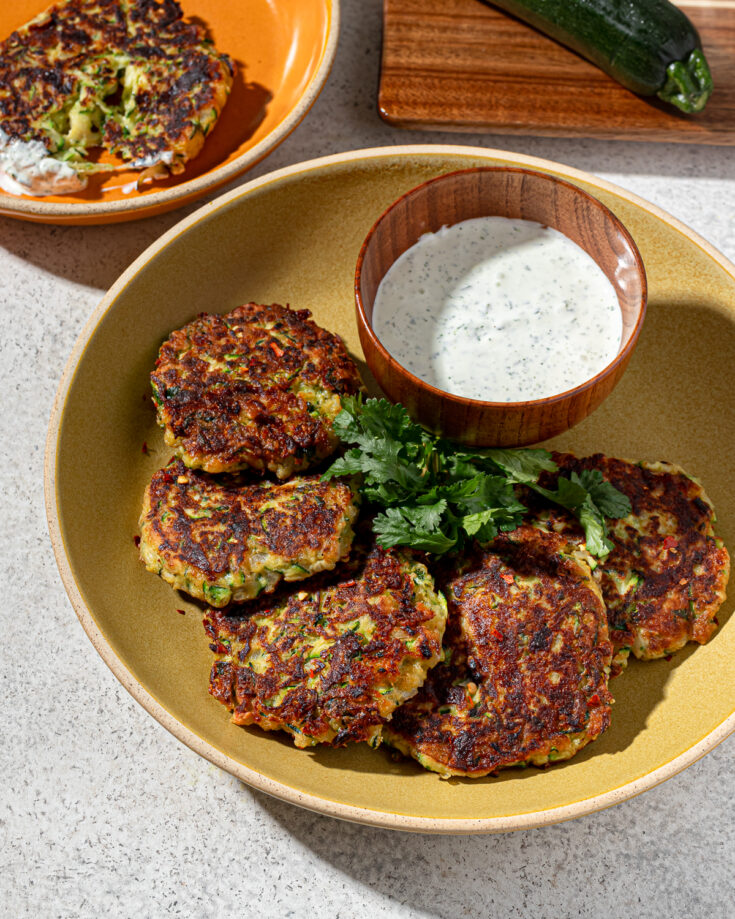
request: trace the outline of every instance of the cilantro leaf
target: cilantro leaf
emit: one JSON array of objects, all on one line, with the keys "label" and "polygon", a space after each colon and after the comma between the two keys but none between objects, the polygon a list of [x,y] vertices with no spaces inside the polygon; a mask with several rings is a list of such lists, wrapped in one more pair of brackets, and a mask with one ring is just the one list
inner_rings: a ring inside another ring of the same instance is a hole
[{"label": "cilantro leaf", "polygon": [[577,477],[579,482],[589,493],[595,505],[604,516],[616,519],[628,516],[632,511],[629,499],[610,483],[604,479],[600,470],[594,469],[590,470],[582,470]]},{"label": "cilantro leaf", "polygon": [[[570,478],[558,477],[556,490],[549,490],[536,485],[530,486],[549,500],[569,510],[579,521],[585,532],[585,540],[588,551],[595,556],[607,555],[614,546],[607,536],[605,516],[610,516],[609,509],[614,509],[617,516],[624,516],[630,512],[630,504],[627,498],[610,484],[604,480],[599,470],[592,470],[578,474],[572,471]],[[597,502],[598,496],[602,503],[602,508]]]},{"label": "cilantro leaf", "polygon": [[[493,538],[497,533],[497,527],[495,524],[495,519],[496,509],[491,508],[464,516],[462,519],[462,527],[468,535],[474,536],[482,530],[489,538]],[[492,526],[487,525],[492,524]]]},{"label": "cilantro leaf", "polygon": [[608,554],[614,547],[612,542],[607,538],[604,518],[597,507],[588,495],[584,502],[576,508],[574,512],[585,532],[585,541],[587,549],[591,554],[598,557]]},{"label": "cilantro leaf", "polygon": [[322,479],[330,479],[334,477],[351,475],[362,472],[363,466],[363,459],[360,449],[354,448],[345,452],[343,456],[335,460],[330,467],[328,471],[324,473]]},{"label": "cilantro leaf", "polygon": [[447,508],[447,502],[441,499],[435,503],[428,505],[420,505],[412,508],[404,509],[404,514],[416,527],[429,532],[438,530],[442,519],[443,514]]},{"label": "cilantro leaf", "polygon": [[533,484],[537,482],[541,472],[546,471],[552,472],[556,471],[557,467],[548,451],[541,449],[530,449],[514,450],[494,448],[470,453],[460,453],[457,460],[493,466],[506,477],[508,481],[519,484]]},{"label": "cilantro leaf", "polygon": [[370,399],[363,403],[361,397],[343,397],[343,408],[334,421],[334,431],[344,442],[357,445],[330,466],[322,477],[325,481],[337,475],[360,473],[364,475],[367,489],[379,488],[377,496],[382,504],[399,501],[421,490],[425,474],[424,465],[427,452],[430,448],[430,435],[412,421],[402,405],[389,403],[385,400]]},{"label": "cilantro leaf", "polygon": [[472,475],[462,479],[458,479],[444,486],[444,490],[455,502],[469,506],[474,504],[484,506],[488,500],[509,501],[515,501],[515,492],[504,477],[475,472]]},{"label": "cilantro leaf", "polygon": [[373,528],[381,545],[386,548],[397,545],[405,545],[421,550],[441,554],[452,548],[456,543],[456,539],[446,535],[440,530],[428,525],[430,521],[415,512],[416,508],[389,508],[383,513],[376,516],[373,521]]},{"label": "cilantro leaf", "polygon": [[413,455],[430,437],[421,426],[412,421],[405,408],[401,405],[373,398],[363,402],[361,396],[343,397],[343,409],[336,417],[333,427],[338,437],[347,443],[354,443],[368,454],[380,454],[387,444],[405,448],[407,456]]}]

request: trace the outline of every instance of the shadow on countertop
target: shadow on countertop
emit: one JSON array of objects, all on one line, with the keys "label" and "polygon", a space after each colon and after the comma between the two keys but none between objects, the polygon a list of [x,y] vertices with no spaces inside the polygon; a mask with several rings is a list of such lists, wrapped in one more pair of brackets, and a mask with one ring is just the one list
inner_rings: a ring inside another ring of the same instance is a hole
[{"label": "shadow on countertop", "polygon": [[32,223],[9,218],[0,218],[0,247],[12,255],[37,267],[47,273],[87,287],[106,291],[119,276],[146,248],[190,211],[192,207],[137,221],[104,226],[62,226]]}]

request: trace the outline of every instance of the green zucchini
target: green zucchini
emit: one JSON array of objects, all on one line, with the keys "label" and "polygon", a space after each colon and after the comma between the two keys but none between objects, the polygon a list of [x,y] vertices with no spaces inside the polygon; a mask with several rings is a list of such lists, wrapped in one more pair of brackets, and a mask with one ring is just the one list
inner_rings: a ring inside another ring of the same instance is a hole
[{"label": "green zucchini", "polygon": [[683,12],[667,0],[491,0],[492,3],[569,47],[595,64],[627,88],[642,95],[655,95],[686,113],[698,112],[704,107],[712,91],[712,77],[695,27]]}]

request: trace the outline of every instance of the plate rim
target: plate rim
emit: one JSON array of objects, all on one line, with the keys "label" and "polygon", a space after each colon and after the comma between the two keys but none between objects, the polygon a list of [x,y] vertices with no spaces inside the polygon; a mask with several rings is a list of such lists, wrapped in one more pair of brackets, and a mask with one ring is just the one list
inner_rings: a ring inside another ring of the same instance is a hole
[{"label": "plate rim", "polygon": [[147,247],[115,281],[85,323],[66,362],[51,409],[44,454],[44,498],[49,534],[62,582],[77,617],[96,651],[130,695],[169,732],[200,756],[261,792],[323,815],[376,827],[423,833],[461,835],[498,833],[550,825],[594,813],[620,803],[656,786],[693,764],[735,731],[735,710],[699,741],[656,769],[606,792],[552,808],[503,816],[468,819],[415,816],[355,806],[304,792],[262,774],[234,760],[171,715],[159,701],[138,682],[106,640],[83,600],[68,559],[61,531],[56,486],[56,470],[58,438],[66,400],[78,364],[94,332],[123,289],[155,257],[175,239],[222,208],[266,186],[303,174],[385,157],[462,156],[492,160],[501,159],[584,182],[622,198],[666,223],[698,246],[735,280],[735,265],[705,239],[669,213],[633,193],[585,171],[550,160],[493,148],[459,145],[425,144],[374,147],[347,151],[292,164],[259,177],[220,196],[186,216]]},{"label": "plate rim", "polygon": [[297,103],[284,119],[256,144],[231,162],[216,167],[188,181],[130,200],[79,202],[46,202],[43,197],[31,198],[11,195],[0,191],[0,215],[47,223],[79,221],[89,223],[141,218],[182,206],[218,188],[254,167],[286,139],[307,115],[321,92],[330,73],[337,50],[341,16],[340,5],[342,0],[320,0],[326,10],[328,22],[325,39],[318,65]]}]

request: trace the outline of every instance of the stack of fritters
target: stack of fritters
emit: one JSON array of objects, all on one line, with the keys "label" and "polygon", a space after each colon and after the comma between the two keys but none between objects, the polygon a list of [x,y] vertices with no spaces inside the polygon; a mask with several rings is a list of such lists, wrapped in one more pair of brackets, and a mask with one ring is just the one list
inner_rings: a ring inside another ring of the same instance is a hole
[{"label": "stack of fritters", "polygon": [[[361,741],[377,747],[382,739],[443,776],[480,777],[509,766],[541,765],[569,758],[603,733],[610,723],[612,698],[607,683],[631,652],[644,659],[666,655],[691,640],[705,642],[712,634],[729,573],[729,556],[713,533],[714,511],[701,486],[676,467],[628,463],[598,455],[584,459],[555,454],[561,476],[596,469],[631,500],[632,514],[611,524],[612,552],[599,562],[588,555],[579,523],[556,506],[535,505],[528,523],[457,556],[422,562],[413,552],[379,548],[367,524],[353,543],[353,524],[358,514],[355,482],[322,482],[314,475],[274,482],[245,480],[237,469],[269,471],[284,479],[329,455],[338,444],[332,428],[344,394],[358,391],[359,377],[340,340],[309,321],[308,313],[250,303],[225,316],[204,315],[168,337],[151,378],[160,422],[179,457],[155,475],[147,490],[141,522],[141,554],[148,567],[175,586],[209,602],[204,624],[215,656],[209,691],[230,710],[235,724],[287,731],[298,747]],[[429,564],[449,602],[436,590]]]},{"label": "stack of fritters", "polygon": [[729,572],[729,554],[713,531],[714,510],[701,485],[679,468],[665,463],[637,464],[600,455],[583,458],[554,453],[559,469],[541,482],[551,488],[556,477],[596,469],[631,501],[631,515],[610,522],[611,553],[599,561],[586,555],[583,530],[574,517],[556,506],[536,505],[532,529],[526,525],[444,568],[438,585],[448,593],[449,613],[443,662],[431,672],[419,695],[398,710],[384,733],[386,741],[441,775],[481,776],[508,765],[541,764],[569,758],[606,729],[610,720],[608,677],[621,672],[631,651],[644,661],[668,655],[691,640],[704,644],[716,629],[716,612],[724,601]]},{"label": "stack of fritters", "polygon": [[183,21],[180,5],[174,0],[70,0],[54,5],[0,43],[0,129],[9,143],[40,141],[50,155],[67,162],[81,173],[107,168],[88,161],[88,147],[102,147],[140,169],[154,166],[177,173],[198,153],[227,101],[235,69],[229,56],[217,52],[200,23]]},{"label": "stack of fritters", "polygon": [[[205,624],[218,658],[211,675],[211,692],[233,711],[233,722],[289,731],[298,747],[317,743],[380,742],[383,725],[398,705],[415,693],[440,655],[447,608],[425,566],[406,553],[377,548],[368,529],[350,555],[358,496],[352,483],[302,476],[275,483],[232,474],[241,469],[269,470],[282,479],[328,456],[338,444],[331,425],[341,409],[340,396],[357,392],[361,385],[357,371],[339,338],[317,327],[307,312],[250,303],[225,316],[203,315],[165,340],[150,380],[166,441],[180,456],[154,475],[146,491],[141,519],[140,554],[148,567],[174,586],[210,603]],[[308,578],[310,584],[293,588],[278,584]]]},{"label": "stack of fritters", "polygon": [[171,334],[161,347],[151,381],[159,422],[165,427],[165,440],[181,455],[155,474],[146,490],[140,522],[140,553],[146,566],[174,586],[218,607],[273,591],[280,580],[297,581],[333,567],[349,553],[357,510],[357,491],[347,482],[322,483],[316,475],[280,483],[248,480],[232,473],[246,467],[274,470],[282,477],[330,454],[337,444],[331,424],[341,407],[340,394],[357,391],[361,380],[340,339],[311,322],[308,311],[295,312],[279,305],[263,306],[251,303],[223,316],[206,314]]}]

